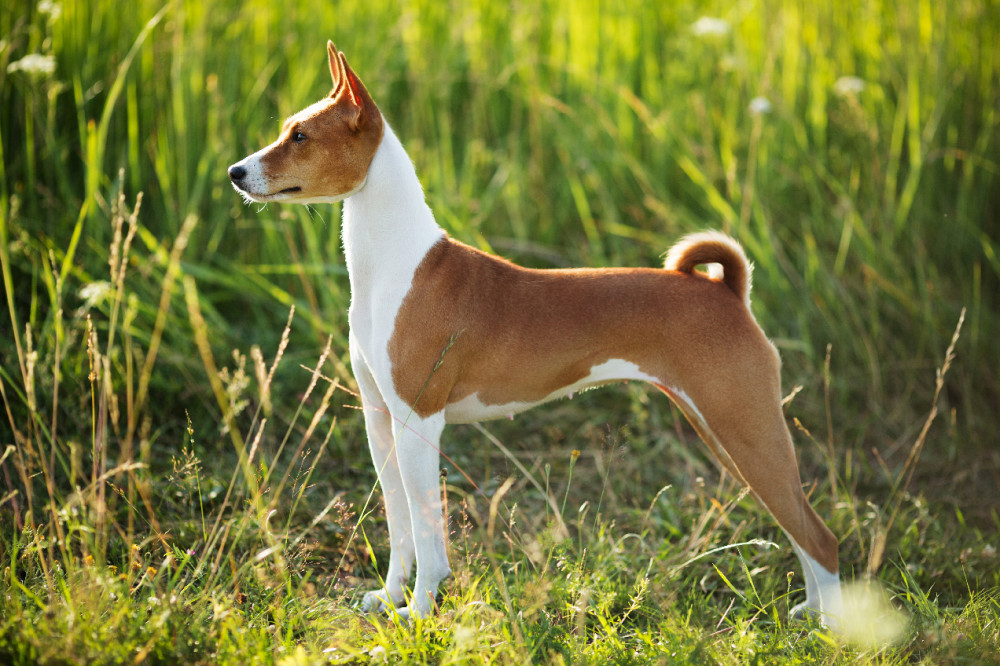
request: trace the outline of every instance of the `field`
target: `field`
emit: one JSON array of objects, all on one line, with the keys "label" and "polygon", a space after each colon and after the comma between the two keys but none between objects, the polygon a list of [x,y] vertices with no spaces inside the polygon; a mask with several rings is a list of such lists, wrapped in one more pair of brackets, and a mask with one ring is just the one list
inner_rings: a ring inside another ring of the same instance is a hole
[{"label": "field", "polygon": [[[343,2],[15,0],[0,7],[0,544],[0,663],[169,663],[1000,663],[1000,5],[994,0],[715,3],[497,2]],[[632,384],[601,389],[507,420],[446,430],[443,470],[453,569],[436,616],[409,623],[356,610],[361,591],[377,587],[388,553],[385,523],[348,360],[346,312],[350,297],[340,244],[339,206],[246,206],[227,183],[226,167],[275,139],[283,118],[329,92],[325,40],[342,49],[410,153],[438,221],[457,239],[533,267],[658,265],[671,244],[689,230],[722,229],[740,240],[754,263],[753,311],[782,354],[786,412],[810,498],[841,540],[841,572],[851,584],[852,624],[842,635],[786,615],[805,596],[797,563],[780,529],[712,460],[678,411],[657,392]]]}]

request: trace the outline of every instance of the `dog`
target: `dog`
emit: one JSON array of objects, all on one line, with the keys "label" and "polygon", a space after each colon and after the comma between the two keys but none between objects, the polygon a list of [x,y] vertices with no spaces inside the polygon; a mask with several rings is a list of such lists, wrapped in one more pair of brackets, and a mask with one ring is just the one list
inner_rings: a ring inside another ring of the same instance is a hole
[{"label": "dog", "polygon": [[[726,470],[750,489],[788,535],[805,574],[806,600],[793,609],[793,616],[812,614],[834,627],[842,611],[837,540],[805,498],[781,401],[779,356],[749,309],[751,266],[740,245],[724,234],[709,231],[688,236],[668,250],[664,268],[638,268],[537,270],[522,267],[453,240],[436,224],[408,155],[341,51],[328,41],[327,50],[333,89],[328,97],[287,118],[276,141],[228,168],[231,183],[247,202],[330,203],[343,200],[343,242],[351,289],[349,346],[352,366],[359,389],[371,455],[384,495],[391,553],[383,588],[365,593],[361,605],[366,611],[394,611],[408,618],[433,612],[439,583],[450,574],[439,480],[440,438],[445,425],[505,417],[575,392],[616,381],[641,380],[655,386],[673,400]],[[721,268],[721,277],[695,270],[699,265]],[[416,565],[412,591],[406,587]]]}]

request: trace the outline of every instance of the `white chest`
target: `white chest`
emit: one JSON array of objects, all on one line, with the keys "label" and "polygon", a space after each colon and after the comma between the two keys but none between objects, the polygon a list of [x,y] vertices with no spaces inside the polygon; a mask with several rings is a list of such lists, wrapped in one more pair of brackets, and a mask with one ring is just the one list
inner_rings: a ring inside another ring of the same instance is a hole
[{"label": "white chest", "polygon": [[363,359],[387,399],[392,395],[391,374],[387,346],[395,327],[396,316],[413,283],[413,278],[418,266],[432,246],[445,236],[424,200],[423,192],[409,159],[390,127],[386,124],[383,140],[370,166],[366,186],[344,202],[343,214],[343,239],[345,256],[351,285],[351,301],[349,316],[353,357]]}]

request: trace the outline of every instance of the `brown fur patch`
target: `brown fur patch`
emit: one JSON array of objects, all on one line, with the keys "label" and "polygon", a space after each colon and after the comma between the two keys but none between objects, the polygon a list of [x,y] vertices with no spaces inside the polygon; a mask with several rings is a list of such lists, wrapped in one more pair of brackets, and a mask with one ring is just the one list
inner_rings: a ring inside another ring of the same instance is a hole
[{"label": "brown fur patch", "polygon": [[396,392],[424,417],[475,392],[485,405],[539,401],[556,390],[586,377],[593,366],[614,358],[629,361],[666,384],[679,386],[697,400],[711,392],[697,386],[706,367],[720,366],[721,375],[746,373],[760,363],[761,351],[776,365],[773,350],[739,297],[724,284],[706,277],[651,268],[541,270],[524,268],[446,238],[431,249],[415,273],[413,285],[398,314],[389,347]]}]

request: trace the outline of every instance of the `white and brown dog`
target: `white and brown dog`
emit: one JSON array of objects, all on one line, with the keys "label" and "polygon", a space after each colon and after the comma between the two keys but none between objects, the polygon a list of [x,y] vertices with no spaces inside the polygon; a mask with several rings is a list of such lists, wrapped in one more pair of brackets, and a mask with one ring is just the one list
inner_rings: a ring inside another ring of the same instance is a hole
[{"label": "white and brown dog", "polygon": [[[802,490],[795,454],[781,405],[779,356],[749,311],[750,265],[741,248],[725,234],[702,233],[687,237],[669,251],[665,268],[538,270],[524,268],[455,241],[436,224],[408,155],[343,55],[327,43],[333,92],[285,121],[277,141],[228,168],[232,183],[247,201],[310,204],[343,201],[343,241],[351,289],[350,356],[361,395],[370,448],[384,496],[392,552],[383,589],[367,593],[361,605],[368,610],[398,609],[403,616],[430,613],[439,584],[450,573],[439,485],[439,443],[445,424],[474,422],[510,415],[581,390],[620,380],[643,380],[662,390],[676,403],[724,467],[751,490],[789,536],[804,570],[807,599],[792,612],[815,612],[830,626],[841,613],[837,539],[810,506]],[[696,265],[721,264],[720,280],[695,271]],[[416,579],[410,594],[406,586],[416,563]]]}]

